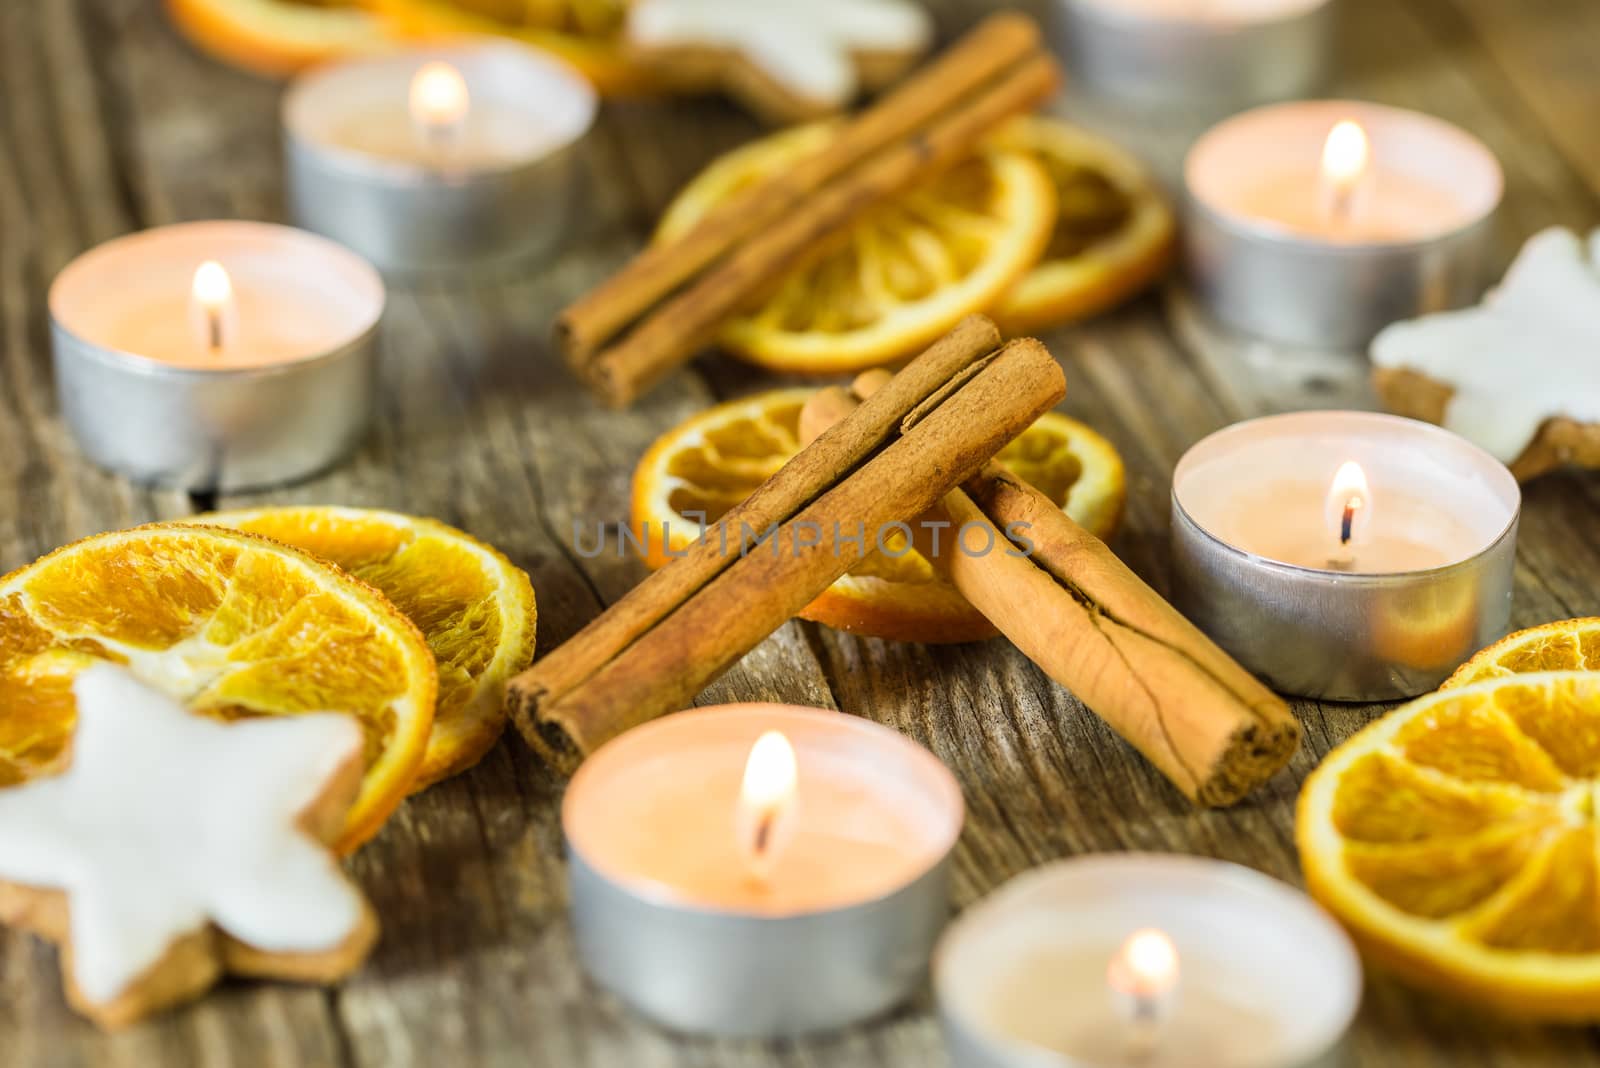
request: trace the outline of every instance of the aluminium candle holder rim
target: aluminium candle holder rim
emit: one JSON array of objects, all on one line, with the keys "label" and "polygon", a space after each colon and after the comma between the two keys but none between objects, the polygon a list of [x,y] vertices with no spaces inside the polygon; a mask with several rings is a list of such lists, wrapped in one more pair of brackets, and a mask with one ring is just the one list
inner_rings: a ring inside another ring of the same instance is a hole
[{"label": "aluminium candle holder rim", "polygon": [[1173,514],[1186,520],[1198,532],[1232,555],[1257,566],[1286,573],[1336,579],[1354,585],[1392,583],[1397,576],[1422,579],[1443,577],[1489,553],[1516,532],[1520,520],[1521,488],[1505,466],[1480,446],[1443,427],[1420,420],[1384,412],[1326,410],[1317,412],[1320,416],[1403,428],[1405,432],[1432,439],[1441,445],[1473,452],[1486,464],[1506,472],[1502,487],[1509,491],[1512,501],[1507,521],[1481,548],[1467,556],[1434,567],[1396,572],[1349,572],[1289,563],[1250,552],[1224,540],[1211,531],[1184,507],[1179,490],[1179,478],[1186,460],[1202,444],[1222,441],[1231,436],[1244,436],[1275,423],[1291,423],[1304,413],[1292,412],[1265,415],[1239,421],[1214,431],[1197,441],[1180,459],[1174,473],[1171,495]]},{"label": "aluminium candle holder rim", "polygon": [[[583,143],[595,125],[600,97],[583,76],[558,59],[515,41],[432,46],[347,60],[301,74],[285,94],[279,113],[285,141],[284,165],[288,206],[295,223],[358,250],[391,277],[450,281],[464,271],[499,270],[544,262],[567,236],[582,193]],[[421,64],[435,58],[453,61],[467,83],[474,107],[515,110],[518,130],[534,140],[514,144],[499,158],[463,162],[400,158],[344,142],[338,123],[376,108],[401,109],[408,81]]]},{"label": "aluminium candle holder rim", "polygon": [[[423,189],[442,183],[456,187],[513,179],[518,175],[576,147],[593,128],[599,113],[600,99],[592,84],[572,65],[545,51],[508,40],[493,40],[426,45],[398,53],[359,57],[311,70],[294,79],[285,90],[279,105],[279,122],[287,140],[301,150],[314,152],[325,169],[353,178],[399,188]],[[484,56],[511,58],[563,83],[561,90],[575,103],[577,118],[538,155],[455,169],[437,163],[380,156],[339,144],[336,140],[310,134],[298,115],[309,95],[326,91],[323,83],[358,67],[409,63],[413,60],[436,59],[454,62],[458,69],[471,65],[467,57]]]},{"label": "aluminium candle holder rim", "polygon": [[[636,726],[600,748],[649,742],[651,734],[672,729],[674,724],[692,716],[704,720],[718,716],[740,716],[757,707],[771,721],[795,720],[803,722],[822,712],[837,719],[830,719],[830,726],[911,749],[925,766],[934,769],[945,791],[951,820],[930,865],[945,861],[955,849],[965,820],[965,801],[958,782],[941,761],[925,747],[892,728],[858,716],[811,707],[773,702],[743,702],[697,707]],[[852,900],[849,904],[783,912],[708,905],[686,900],[664,884],[623,872],[607,871],[604,865],[590,859],[568,835],[568,850],[608,879],[645,903],[678,911],[727,918],[742,918],[759,921],[804,919],[859,908],[881,906],[915,880],[891,887],[872,897]],[[562,802],[562,823],[565,832],[569,800],[577,794],[573,787],[584,773],[585,762],[574,774]]]},{"label": "aluminium candle holder rim", "polygon": [[1286,883],[1238,862],[1195,855],[1131,851],[1066,857],[1019,873],[961,913],[946,929],[933,953],[932,970],[937,1013],[956,1068],[1095,1068],[1084,1060],[987,1029],[973,1020],[949,991],[950,959],[958,940],[969,930],[1014,901],[1041,896],[1067,873],[1090,876],[1100,873],[1111,879],[1134,868],[1142,882],[1169,884],[1193,877],[1298,914],[1301,921],[1328,939],[1350,980],[1339,988],[1350,995],[1343,1004],[1334,1003],[1322,1036],[1293,1051],[1295,1068],[1332,1068],[1330,1061],[1359,1009],[1364,977],[1358,951],[1348,933],[1321,905]]},{"label": "aluminium candle holder rim", "polygon": [[127,350],[90,341],[67,326],[52,312],[51,326],[75,346],[74,356],[87,359],[108,370],[155,379],[202,382],[226,378],[231,381],[258,381],[282,378],[309,371],[318,365],[336,363],[348,357],[357,350],[369,349],[376,343],[381,317],[380,303],[380,317],[356,336],[334,348],[285,362],[237,367],[210,367],[167,364],[155,358]]},{"label": "aluminium candle holder rim", "polygon": [[1153,13],[1100,0],[1054,0],[1053,32],[1075,78],[1082,81],[1094,95],[1127,106],[1212,110],[1223,105],[1235,108],[1301,97],[1326,81],[1332,62],[1335,0],[1307,0],[1296,8],[1251,18],[1205,19],[1178,13]]},{"label": "aluminium candle holder rim", "polygon": [[[53,281],[48,302],[56,402],[83,454],[99,466],[138,483],[202,492],[234,492],[297,481],[333,466],[357,446],[370,424],[377,367],[378,336],[387,293],[377,269],[352,251],[317,235],[276,224],[227,220],[178,224],[124,235],[79,255]],[[103,286],[114,284],[129,257],[137,264],[144,242],[153,243],[161,271],[181,262],[188,271],[201,256],[174,252],[171,242],[220,252],[246,279],[254,278],[264,255],[269,281],[281,256],[312,256],[328,292],[341,294],[336,325],[295,345],[288,359],[209,366],[202,362],[171,362],[123,347],[128,341],[94,314],[119,308],[100,299]]]},{"label": "aluminium candle holder rim", "polygon": [[1196,221],[1221,231],[1234,238],[1308,257],[1358,260],[1387,255],[1425,255],[1444,246],[1475,238],[1479,232],[1492,225],[1499,200],[1485,212],[1458,226],[1426,237],[1366,239],[1358,242],[1329,242],[1295,230],[1280,223],[1243,217],[1223,211],[1201,198],[1185,180],[1183,192],[1183,202],[1192,227]]},{"label": "aluminium candle holder rim", "polygon": [[[1509,623],[1522,492],[1507,468],[1482,448],[1444,428],[1388,413],[1330,411],[1286,413],[1243,421],[1208,435],[1186,452],[1174,472],[1171,505],[1174,604],[1241,665],[1279,692],[1324,701],[1367,703],[1405,700],[1436,688],[1470,655],[1503,635]],[[1387,428],[1387,440],[1373,433],[1373,440],[1445,464],[1470,462],[1465,481],[1481,488],[1484,502],[1505,511],[1505,521],[1481,532],[1470,552],[1434,567],[1384,572],[1350,572],[1293,564],[1254,553],[1231,542],[1202,523],[1182,499],[1185,472],[1229,454],[1202,456],[1203,447],[1218,453],[1230,436],[1247,438],[1278,422],[1289,426],[1309,416],[1358,429]]]},{"label": "aluminium candle holder rim", "polygon": [[948,807],[948,821],[913,874],[868,897],[788,911],[769,911],[704,903],[680,896],[670,886],[598,863],[575,839],[569,814],[587,763],[578,769],[561,807],[574,931],[581,963],[594,982],[655,1023],[677,1033],[738,1037],[780,1038],[835,1030],[884,1014],[910,997],[926,976],[930,951],[949,914],[951,859],[964,822],[965,806],[958,781],[930,751],[892,728],[843,713],[782,704],[748,703],[693,709],[644,724],[611,741],[607,746],[637,744],[655,730],[669,730],[677,717],[741,716],[756,708],[780,721],[787,716],[830,717],[830,725],[904,745],[933,775]]},{"label": "aluminium candle holder rim", "polygon": [[[1482,140],[1441,118],[1401,108],[1348,98],[1269,104],[1243,111],[1212,126],[1187,150],[1182,167],[1182,255],[1192,284],[1211,313],[1225,324],[1260,338],[1320,349],[1360,349],[1390,322],[1469,304],[1479,298],[1490,279],[1493,221],[1505,194],[1505,172]],[[1305,172],[1310,183],[1328,131],[1341,119],[1357,119],[1369,132],[1375,157],[1388,160],[1384,168],[1434,187],[1453,213],[1419,232],[1337,239],[1259,217],[1246,193],[1259,177]]]}]

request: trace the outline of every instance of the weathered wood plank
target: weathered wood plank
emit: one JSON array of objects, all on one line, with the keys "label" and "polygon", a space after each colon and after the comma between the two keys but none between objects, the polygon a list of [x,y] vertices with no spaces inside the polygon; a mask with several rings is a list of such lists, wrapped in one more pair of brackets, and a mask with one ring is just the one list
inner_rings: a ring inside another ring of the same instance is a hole
[{"label": "weathered wood plank", "polygon": [[[336,992],[233,984],[199,1004],[112,1039],[97,1035],[61,1004],[52,950],[0,932],[0,1065],[522,1065],[756,1068],[935,1064],[941,1054],[927,996],[879,1024],[804,1043],[722,1043],[667,1037],[595,991],[578,971],[567,921],[558,817],[561,783],[511,738],[472,772],[412,800],[353,865],[385,921],[386,939],[365,971]],[[610,553],[590,559],[573,549],[573,526],[625,520],[631,467],[653,437],[713,399],[771,387],[772,379],[720,357],[699,360],[625,415],[598,409],[571,381],[545,343],[553,310],[611,270],[642,242],[663,203],[710,157],[758,128],[722,103],[612,105],[585,151],[591,199],[562,258],[536,270],[396,288],[385,327],[380,414],[372,439],[347,466],[303,486],[221,502],[303,501],[382,506],[438,516],[494,542],[532,573],[540,600],[540,647],[551,648],[639,579],[639,564]],[[51,397],[44,292],[55,271],[82,248],[134,226],[224,214],[273,219],[281,212],[275,86],[221,68],[189,51],[145,0],[83,0],[71,5],[0,5],[0,459],[0,561],[3,570],[82,533],[190,511],[186,497],[138,490],[96,471],[75,453]],[[1075,699],[1001,641],[954,647],[902,646],[791,622],[700,698],[790,700],[869,715],[929,744],[962,778],[971,815],[956,856],[956,898],[968,904],[1014,873],[1053,858],[1106,848],[1172,850],[1227,857],[1295,881],[1291,812],[1298,783],[1322,755],[1382,708],[1301,704],[1308,741],[1288,771],[1242,807],[1198,813]],[[1540,224],[1592,224],[1597,212],[1590,133],[1569,120],[1593,88],[1580,77],[1544,78],[1539,64],[1578,53],[1548,28],[1553,11],[1584,18],[1580,0],[1554,0],[1512,14],[1482,0],[1346,0],[1344,92],[1431,110],[1475,129],[1508,165],[1502,253]],[[1347,355],[1289,352],[1229,337],[1175,284],[1103,320],[1047,337],[1070,377],[1065,409],[1105,430],[1128,460],[1130,503],[1118,551],[1159,587],[1167,581],[1167,499],[1172,463],[1195,438],[1238,418],[1291,407],[1370,403],[1363,362]],[[1507,1028],[1376,979],[1351,1044],[1351,1065],[1600,1065],[1586,1032]],[[1600,611],[1600,482],[1566,473],[1529,488],[1519,560],[1517,622]],[[1066,109],[1131,141],[1170,177],[1199,120],[1179,115],[1134,122],[1072,97]],[[984,4],[939,0],[937,18],[948,31],[970,23]]]}]

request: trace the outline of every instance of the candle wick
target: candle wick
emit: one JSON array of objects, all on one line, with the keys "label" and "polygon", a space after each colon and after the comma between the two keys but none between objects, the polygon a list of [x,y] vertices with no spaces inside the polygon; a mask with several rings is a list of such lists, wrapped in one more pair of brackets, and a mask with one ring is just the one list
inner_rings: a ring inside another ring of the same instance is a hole
[{"label": "candle wick", "polygon": [[769,811],[763,815],[756,827],[754,837],[753,850],[758,858],[763,858],[767,852],[774,820],[774,814]]},{"label": "candle wick", "polygon": [[1352,531],[1355,514],[1361,503],[1359,497],[1352,497],[1346,504],[1342,515],[1340,539],[1341,545],[1348,545],[1352,537]]},{"label": "candle wick", "polygon": [[207,310],[207,322],[208,344],[209,349],[213,354],[220,353],[223,347],[223,338],[222,317],[219,309],[211,308]]},{"label": "candle wick", "polygon": [[1353,213],[1353,206],[1355,189],[1354,184],[1335,183],[1329,194],[1327,204],[1327,214],[1333,221],[1341,223],[1347,222]]},{"label": "candle wick", "polygon": [[1142,1063],[1152,1058],[1159,1045],[1164,1022],[1161,1003],[1157,997],[1146,994],[1134,996],[1126,1052],[1127,1059],[1134,1063]]}]

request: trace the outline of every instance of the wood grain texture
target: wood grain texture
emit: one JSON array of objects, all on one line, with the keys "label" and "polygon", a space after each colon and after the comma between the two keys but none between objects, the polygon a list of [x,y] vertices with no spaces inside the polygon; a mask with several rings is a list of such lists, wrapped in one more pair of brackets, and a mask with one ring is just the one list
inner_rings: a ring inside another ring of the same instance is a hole
[{"label": "wood grain texture", "polygon": [[[413,799],[352,865],[385,922],[385,938],[364,972],[332,992],[243,982],[122,1036],[104,1038],[64,1008],[52,949],[0,931],[0,1068],[197,1064],[254,1068],[524,1065],[588,1068],[873,1068],[943,1063],[927,995],[882,1023],[814,1041],[768,1044],[676,1039],[650,1027],[592,988],[577,970],[568,922],[557,810],[561,784],[510,737],[475,770]],[[377,429],[354,461],[304,486],[219,501],[237,508],[277,501],[382,506],[436,516],[495,543],[532,574],[539,598],[541,648],[552,648],[641,578],[640,566],[613,553],[587,560],[571,550],[573,525],[623,520],[630,468],[654,436],[713,400],[773,386],[773,379],[721,357],[698,360],[624,415],[600,409],[566,374],[545,341],[554,311],[620,264],[642,241],[661,206],[712,155],[751,136],[757,126],[722,103],[613,103],[585,149],[590,203],[561,259],[532,271],[396,289],[383,330],[384,364]],[[0,571],[85,533],[194,511],[185,495],[137,489],[96,470],[75,452],[52,398],[44,292],[56,271],[84,247],[139,226],[212,216],[280,217],[277,88],[197,56],[168,29],[154,0],[0,2]],[[880,720],[931,746],[963,781],[971,814],[955,862],[957,903],[964,906],[1028,866],[1092,850],[1154,849],[1226,857],[1296,882],[1291,817],[1297,786],[1320,756],[1383,709],[1301,702],[1306,741],[1289,769],[1242,807],[1199,812],[1094,717],[1004,642],[938,648],[880,642],[790,622],[704,693],[701,703],[762,698],[841,708]],[[1500,224],[1501,260],[1536,226],[1600,222],[1600,128],[1594,124],[1593,0],[1343,0],[1341,92],[1432,111],[1477,131],[1506,164],[1509,194]],[[1045,337],[1070,380],[1064,410],[1101,428],[1126,456],[1131,484],[1127,526],[1114,547],[1142,577],[1165,589],[1169,476],[1178,455],[1199,436],[1238,418],[1283,408],[1371,404],[1364,362],[1346,355],[1275,349],[1221,333],[1176,283],[1108,317]],[[1360,1068],[1600,1066],[1600,1043],[1590,1031],[1512,1027],[1373,978],[1345,1063]],[[1519,549],[1515,625],[1600,610],[1600,476],[1563,472],[1528,487]],[[1169,178],[1202,117],[1171,114],[1134,121],[1068,94],[1063,109],[1128,141]],[[971,24],[990,3],[942,0],[934,5],[946,34]]]}]

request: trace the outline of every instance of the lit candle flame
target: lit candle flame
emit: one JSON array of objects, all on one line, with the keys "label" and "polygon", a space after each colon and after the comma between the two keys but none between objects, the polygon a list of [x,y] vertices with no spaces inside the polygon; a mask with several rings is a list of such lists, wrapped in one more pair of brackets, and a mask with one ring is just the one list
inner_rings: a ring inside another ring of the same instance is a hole
[{"label": "lit candle flame", "polygon": [[462,127],[470,108],[469,92],[463,77],[455,67],[444,61],[430,61],[420,67],[411,80],[409,92],[409,111],[418,134],[427,143],[438,145],[454,138]]},{"label": "lit candle flame", "polygon": [[768,881],[792,830],[798,779],[796,756],[791,744],[781,732],[773,730],[761,735],[751,749],[744,772],[737,812],[738,843],[751,874],[762,883]]},{"label": "lit candle flame", "polygon": [[1128,1059],[1137,1061],[1148,1057],[1158,1045],[1175,1001],[1180,972],[1178,952],[1170,937],[1159,929],[1145,928],[1131,933],[1110,961],[1107,972],[1107,983],[1113,1005],[1128,1025],[1126,1046]]},{"label": "lit candle flame", "polygon": [[1176,948],[1170,937],[1158,929],[1146,928],[1132,932],[1108,965],[1108,983],[1117,991],[1134,996],[1153,997],[1165,994],[1176,986],[1179,976],[1179,960]]},{"label": "lit candle flame", "polygon": [[191,313],[196,334],[204,348],[213,353],[221,352],[230,342],[235,309],[235,302],[231,280],[225,268],[213,259],[201,263],[194,273],[191,289]]},{"label": "lit candle flame", "polygon": [[1370,143],[1365,131],[1358,122],[1343,119],[1332,127],[1324,144],[1321,165],[1321,184],[1324,208],[1328,217],[1335,220],[1349,220],[1359,212],[1362,191],[1369,185],[1372,172]]},{"label": "lit candle flame", "polygon": [[1372,494],[1363,468],[1355,461],[1347,461],[1339,467],[1333,479],[1326,499],[1325,518],[1329,530],[1341,549],[1357,544],[1370,524],[1372,512]]}]

